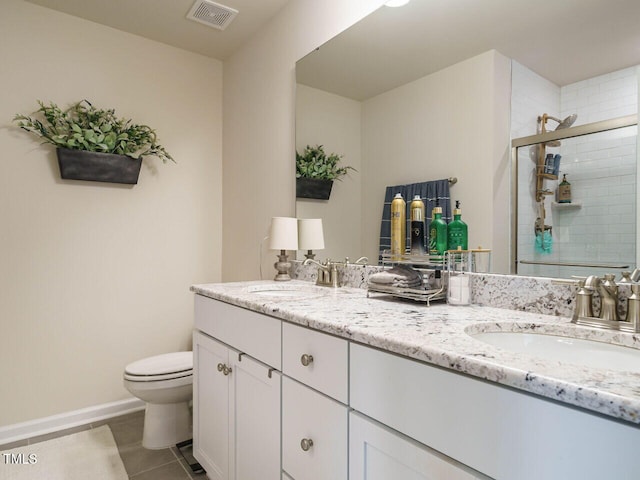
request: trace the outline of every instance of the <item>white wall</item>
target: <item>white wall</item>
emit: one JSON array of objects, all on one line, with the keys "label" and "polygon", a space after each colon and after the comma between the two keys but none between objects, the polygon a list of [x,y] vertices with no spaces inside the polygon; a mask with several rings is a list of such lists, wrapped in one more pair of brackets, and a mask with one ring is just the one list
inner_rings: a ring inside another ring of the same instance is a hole
[{"label": "white wall", "polygon": [[496,51],[490,51],[370,99],[363,103],[363,254],[371,258],[377,258],[381,214],[386,186],[452,177],[458,177],[458,183],[451,187],[451,200],[460,200],[464,220],[469,226],[469,247],[493,248],[493,271],[507,271],[509,232],[509,171],[508,156],[510,84],[510,61]]},{"label": "white wall", "polygon": [[[220,280],[221,214],[222,64],[209,59],[18,0],[2,1],[0,57],[2,173],[0,187],[0,426],[11,424],[130,397],[122,385],[123,368],[129,362],[150,355],[189,348],[192,323],[192,283]],[[60,180],[54,150],[9,124],[14,114],[34,112],[37,98],[64,106],[84,98],[156,129],[161,142],[179,163],[163,165],[158,159],[145,160],[138,185],[132,187]]]},{"label": "white wall", "polygon": [[[262,239],[267,233],[271,216],[295,216],[295,62],[314,49],[380,6],[384,0],[358,0],[346,2],[339,0],[299,0],[290,3],[240,50],[230,57],[224,64],[224,113],[223,182],[225,186],[223,201],[223,279],[227,281],[259,278],[260,272],[260,247]],[[265,278],[272,278],[275,253],[263,249],[262,264]]]},{"label": "white wall", "polygon": [[[340,165],[354,167],[358,172],[351,171],[339,181],[334,181],[329,200],[296,199],[296,217],[301,218],[322,218],[325,241],[325,250],[317,252],[316,259],[330,258],[336,260],[341,260],[348,255],[353,262],[362,255],[360,219],[362,214],[361,201],[361,180],[362,176],[361,157],[361,102],[346,98],[303,85],[296,85],[296,150],[301,153],[307,145],[322,144],[327,155],[334,152],[343,156]],[[305,258],[301,254],[307,252],[300,252],[297,258]]]}]

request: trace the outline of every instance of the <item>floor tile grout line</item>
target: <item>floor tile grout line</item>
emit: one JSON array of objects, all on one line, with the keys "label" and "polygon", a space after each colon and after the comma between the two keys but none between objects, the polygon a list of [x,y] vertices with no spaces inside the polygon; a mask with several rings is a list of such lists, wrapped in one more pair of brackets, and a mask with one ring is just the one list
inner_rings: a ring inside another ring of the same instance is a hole
[{"label": "floor tile grout line", "polygon": [[176,462],[176,459],[172,461],[168,462],[154,466],[145,470],[138,472],[133,475],[132,474],[129,478],[133,479],[134,478],[139,475],[152,471],[159,468],[164,467],[171,464]]},{"label": "floor tile grout line", "polygon": [[[186,473],[188,478],[191,479],[192,477],[190,470],[190,467],[188,470],[188,462],[183,462],[178,459],[178,462],[182,468]],[[186,463],[186,467],[185,465]]]}]

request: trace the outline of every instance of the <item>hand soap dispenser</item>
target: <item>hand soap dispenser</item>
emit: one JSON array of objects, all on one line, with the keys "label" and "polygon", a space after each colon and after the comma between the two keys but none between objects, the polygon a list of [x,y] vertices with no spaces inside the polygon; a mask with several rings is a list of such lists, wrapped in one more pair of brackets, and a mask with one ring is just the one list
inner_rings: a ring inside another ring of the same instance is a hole
[{"label": "hand soap dispenser", "polygon": [[448,229],[448,250],[455,250],[459,249],[466,250],[468,249],[468,228],[466,223],[461,220],[461,215],[460,202],[459,199],[456,203],[456,207],[454,210],[454,220],[448,224],[447,231]]},{"label": "hand soap dispenser", "polygon": [[443,255],[447,248],[447,223],[442,218],[442,209],[439,205],[439,200],[436,200],[436,205],[433,210],[434,216],[430,226],[429,237],[429,253],[433,255]]}]

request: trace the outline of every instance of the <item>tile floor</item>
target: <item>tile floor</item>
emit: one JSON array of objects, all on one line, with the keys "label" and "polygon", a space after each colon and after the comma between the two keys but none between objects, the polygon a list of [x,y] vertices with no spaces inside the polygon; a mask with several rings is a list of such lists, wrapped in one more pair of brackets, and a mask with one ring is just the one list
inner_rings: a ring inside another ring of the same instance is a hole
[{"label": "tile floor", "polygon": [[[36,443],[58,437],[75,433],[108,424],[112,432],[124,465],[130,480],[188,480],[193,479],[204,480],[208,479],[204,473],[192,473],[190,468],[180,452],[176,447],[159,450],[148,450],[141,446],[144,416],[145,412],[141,411],[91,424],[77,427],[62,431],[36,437],[9,444],[0,445],[0,451]],[[180,449],[192,464],[196,462],[191,456],[190,447]]]}]

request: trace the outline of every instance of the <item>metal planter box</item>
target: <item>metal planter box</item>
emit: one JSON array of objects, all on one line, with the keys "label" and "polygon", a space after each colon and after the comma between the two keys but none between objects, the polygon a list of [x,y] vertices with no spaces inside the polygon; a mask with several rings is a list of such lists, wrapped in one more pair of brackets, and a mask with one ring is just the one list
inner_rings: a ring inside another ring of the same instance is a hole
[{"label": "metal planter box", "polygon": [[326,180],[311,178],[306,178],[302,177],[296,179],[296,198],[304,198],[325,200],[329,199],[332,187],[333,180]]},{"label": "metal planter box", "polygon": [[142,160],[115,154],[58,148],[57,155],[61,178],[66,179],[128,184],[137,184]]}]

